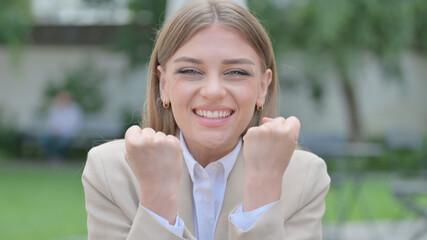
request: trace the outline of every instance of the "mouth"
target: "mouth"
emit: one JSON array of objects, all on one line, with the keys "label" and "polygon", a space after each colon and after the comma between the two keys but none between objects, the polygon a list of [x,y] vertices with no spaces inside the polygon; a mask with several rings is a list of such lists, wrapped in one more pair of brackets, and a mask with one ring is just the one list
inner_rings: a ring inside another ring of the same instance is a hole
[{"label": "mouth", "polygon": [[194,109],[193,112],[198,116],[203,118],[212,119],[222,119],[230,117],[234,112],[234,111],[230,109],[226,110],[210,110]]}]

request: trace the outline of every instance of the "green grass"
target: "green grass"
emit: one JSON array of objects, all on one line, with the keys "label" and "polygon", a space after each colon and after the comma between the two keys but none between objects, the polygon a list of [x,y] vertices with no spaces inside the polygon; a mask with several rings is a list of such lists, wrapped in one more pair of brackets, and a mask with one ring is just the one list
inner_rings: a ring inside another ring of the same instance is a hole
[{"label": "green grass", "polygon": [[60,239],[72,236],[82,236],[86,235],[86,214],[84,204],[84,195],[81,183],[81,176],[82,170],[77,167],[71,168],[52,167],[6,166],[0,165],[0,235],[2,239],[15,240],[27,239],[40,240]]},{"label": "green grass", "polygon": [[[355,190],[355,182],[350,178],[348,178],[338,185],[332,185],[330,190],[326,198],[326,207],[327,209],[324,218],[324,222],[337,221],[340,217],[348,221],[375,220],[394,220],[412,218],[415,216],[406,210],[400,202],[394,197],[391,186],[393,179],[392,177],[383,176],[379,177],[371,176],[363,179],[360,183],[360,191]],[[343,210],[345,214],[343,218]]]},{"label": "green grass", "polygon": [[[70,167],[55,167],[32,165],[18,165],[7,162],[0,162],[0,233],[1,239],[16,240],[28,239],[37,240],[47,240],[62,239],[73,236],[87,236],[86,225],[86,215],[84,203],[84,195],[81,180],[82,168],[78,166]],[[406,212],[400,203],[395,200],[390,187],[393,178],[388,176],[379,176],[371,175],[365,179],[358,200],[352,194],[352,184],[350,177],[340,185],[332,185],[326,199],[327,210],[324,219],[325,223],[336,221],[340,211],[344,207],[348,213],[345,220],[350,221],[369,220],[415,218],[412,214]]]}]

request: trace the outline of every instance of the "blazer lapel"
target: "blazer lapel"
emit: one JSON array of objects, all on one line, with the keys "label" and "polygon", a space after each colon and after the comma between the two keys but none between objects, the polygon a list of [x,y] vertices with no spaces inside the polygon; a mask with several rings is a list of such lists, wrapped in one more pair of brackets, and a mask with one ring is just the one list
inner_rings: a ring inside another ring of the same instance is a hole
[{"label": "blazer lapel", "polygon": [[195,231],[194,230],[194,224],[192,200],[192,182],[190,177],[188,171],[187,165],[185,164],[185,160],[183,160],[183,164],[184,164],[180,181],[180,187],[178,213],[180,218],[184,221],[185,225],[186,228],[194,235]]},{"label": "blazer lapel", "polygon": [[243,154],[242,149],[238,156],[235,164],[232,170],[229,175],[225,192],[223,204],[219,217],[217,225],[215,232],[215,240],[219,240],[228,239],[228,217],[232,210],[236,207],[243,202],[244,189],[245,177],[245,168]]}]

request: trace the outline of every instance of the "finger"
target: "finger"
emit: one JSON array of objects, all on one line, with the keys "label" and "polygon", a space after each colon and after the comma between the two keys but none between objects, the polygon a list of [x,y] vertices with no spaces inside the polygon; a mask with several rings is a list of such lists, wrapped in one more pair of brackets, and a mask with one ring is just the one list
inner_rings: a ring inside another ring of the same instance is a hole
[{"label": "finger", "polygon": [[293,116],[292,116],[288,118],[287,117],[285,124],[290,124],[288,125],[293,126],[293,129],[297,129],[299,132],[300,126],[301,125],[299,119]]},{"label": "finger", "polygon": [[157,134],[156,135],[157,137],[166,138],[166,134],[160,131],[159,131],[155,133]]},{"label": "finger", "polygon": [[[167,144],[167,138],[165,134],[163,132],[159,131],[157,132],[154,133],[156,134],[151,135],[151,143],[160,144]],[[150,132],[149,134],[151,134]]]},{"label": "finger", "polygon": [[180,143],[179,139],[175,136],[173,135],[169,135],[171,134],[167,135],[167,138],[178,143]]},{"label": "finger", "polygon": [[262,120],[263,125],[264,124],[273,120],[272,118],[267,117],[263,117]]},{"label": "finger", "polygon": [[136,137],[140,134],[141,130],[142,129],[138,126],[136,125],[132,125],[134,126],[129,127],[125,134],[125,140],[128,141],[135,139],[136,139]]},{"label": "finger", "polygon": [[273,129],[281,128],[285,122],[286,120],[282,117],[277,117],[273,119],[272,119],[261,126],[268,126],[268,128],[275,128]]},{"label": "finger", "polygon": [[300,131],[301,124],[298,118],[292,116],[288,118],[287,117],[285,124],[294,134],[296,138],[295,140],[298,140]]},{"label": "finger", "polygon": [[248,136],[252,135],[255,130],[257,127],[250,127],[246,132],[244,136],[243,137],[243,141],[246,142],[246,139],[247,141]]},{"label": "finger", "polygon": [[148,128],[143,128],[141,132],[141,135],[151,136],[156,134],[156,133],[152,128],[146,127]]},{"label": "finger", "polygon": [[182,147],[180,142],[178,138],[173,135],[168,135],[166,136],[169,141],[181,151],[182,151]]}]

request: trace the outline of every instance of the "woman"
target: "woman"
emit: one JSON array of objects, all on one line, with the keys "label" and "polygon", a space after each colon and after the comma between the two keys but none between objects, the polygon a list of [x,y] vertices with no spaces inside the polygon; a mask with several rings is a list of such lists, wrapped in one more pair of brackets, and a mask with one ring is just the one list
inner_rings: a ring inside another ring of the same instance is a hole
[{"label": "woman", "polygon": [[88,227],[89,239],[298,239],[321,239],[321,219],[325,211],[324,198],[327,193],[330,181],[324,161],[313,154],[295,149],[299,133],[300,123],[294,116],[286,119],[280,117],[274,118],[278,86],[274,55],[268,35],[258,21],[244,9],[228,1],[202,1],[186,5],[167,21],[159,33],[150,61],[150,79],[143,128],[135,126],[128,129],[123,140],[114,141],[94,148],[89,152],[83,178],[88,216]]}]

